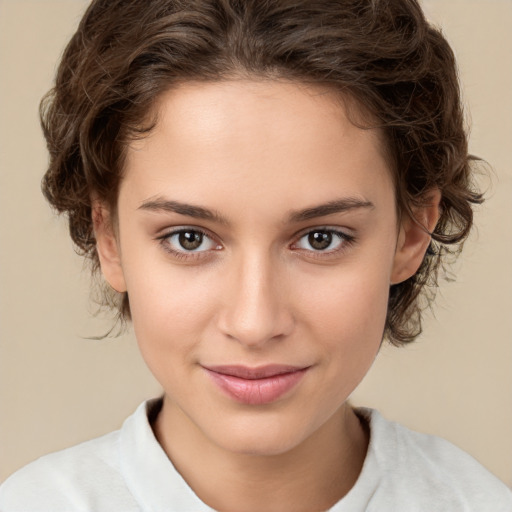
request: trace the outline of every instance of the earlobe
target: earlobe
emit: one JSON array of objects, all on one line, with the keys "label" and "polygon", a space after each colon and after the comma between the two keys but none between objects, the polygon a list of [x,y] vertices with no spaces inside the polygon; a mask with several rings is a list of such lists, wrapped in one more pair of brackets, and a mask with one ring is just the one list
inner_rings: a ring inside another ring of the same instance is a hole
[{"label": "earlobe", "polygon": [[440,215],[440,207],[441,193],[437,188],[428,194],[425,204],[413,210],[414,218],[408,215],[404,218],[401,222],[391,276],[391,284],[397,284],[406,280],[414,275],[420,267],[431,240],[431,234],[434,230]]},{"label": "earlobe", "polygon": [[99,201],[93,201],[92,217],[98,255],[103,276],[112,288],[120,293],[127,291],[121,261],[120,251],[113,224],[113,221],[109,209]]}]

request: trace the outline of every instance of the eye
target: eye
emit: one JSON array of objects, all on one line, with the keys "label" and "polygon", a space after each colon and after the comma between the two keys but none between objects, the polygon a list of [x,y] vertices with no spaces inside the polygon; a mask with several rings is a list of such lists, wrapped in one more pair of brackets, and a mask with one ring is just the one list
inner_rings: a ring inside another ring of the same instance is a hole
[{"label": "eye", "polygon": [[293,248],[310,251],[319,252],[335,252],[341,249],[345,245],[353,241],[353,237],[337,230],[329,229],[315,229],[306,233],[294,244]]},{"label": "eye", "polygon": [[203,231],[197,229],[187,228],[183,228],[167,234],[160,238],[168,250],[175,253],[199,253],[212,250],[220,249],[222,247]]}]

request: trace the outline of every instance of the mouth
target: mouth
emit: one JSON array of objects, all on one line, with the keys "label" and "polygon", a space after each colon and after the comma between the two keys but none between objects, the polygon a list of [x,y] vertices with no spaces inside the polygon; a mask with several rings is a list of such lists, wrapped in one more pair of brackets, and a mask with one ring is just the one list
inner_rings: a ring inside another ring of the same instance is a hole
[{"label": "mouth", "polygon": [[250,405],[260,405],[272,403],[287,394],[298,385],[310,367],[300,367],[285,365],[270,365],[254,368],[235,365],[226,365],[224,366],[211,366],[203,368],[214,383],[224,394],[238,402]]}]

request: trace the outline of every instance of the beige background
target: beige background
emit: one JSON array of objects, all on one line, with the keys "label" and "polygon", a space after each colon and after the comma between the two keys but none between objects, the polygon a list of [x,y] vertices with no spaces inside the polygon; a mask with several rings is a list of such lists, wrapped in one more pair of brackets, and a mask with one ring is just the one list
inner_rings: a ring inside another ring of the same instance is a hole
[{"label": "beige background", "polygon": [[[79,0],[0,0],[0,447],[0,481],[21,466],[40,455],[116,429],[140,401],[160,391],[141,361],[131,335],[100,343],[83,338],[103,332],[109,323],[90,315],[87,274],[68,240],[65,223],[52,215],[39,192],[39,182],[45,167],[46,156],[37,116],[38,100],[50,86],[57,60],[86,3]],[[490,199],[477,216],[479,228],[456,267],[458,275],[457,283],[443,284],[434,316],[430,314],[420,341],[405,349],[384,349],[372,371],[354,395],[354,403],[377,407],[387,416],[416,429],[441,435],[468,451],[502,479],[512,486],[512,73],[512,2],[508,0],[430,0],[423,2],[430,18],[443,27],[458,56],[466,102],[471,109],[473,124],[471,151],[486,157],[496,170]]]}]

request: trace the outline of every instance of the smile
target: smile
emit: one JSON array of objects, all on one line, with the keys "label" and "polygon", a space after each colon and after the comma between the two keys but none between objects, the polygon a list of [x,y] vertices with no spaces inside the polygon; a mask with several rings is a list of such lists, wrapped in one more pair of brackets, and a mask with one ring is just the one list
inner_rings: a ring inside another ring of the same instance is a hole
[{"label": "smile", "polygon": [[275,401],[284,395],[297,385],[310,367],[297,367],[281,365],[270,365],[265,367],[251,368],[240,366],[223,366],[203,367],[216,386],[225,394],[238,402],[250,405],[258,405],[267,404]]}]

